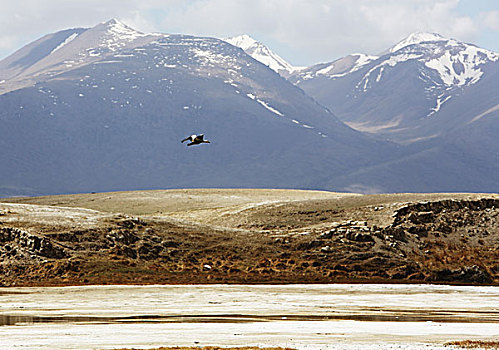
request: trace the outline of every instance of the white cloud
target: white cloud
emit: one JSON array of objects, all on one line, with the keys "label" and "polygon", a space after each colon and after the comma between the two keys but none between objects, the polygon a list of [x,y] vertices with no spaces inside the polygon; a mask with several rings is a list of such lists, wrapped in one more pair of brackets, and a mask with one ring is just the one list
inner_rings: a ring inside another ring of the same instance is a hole
[{"label": "white cloud", "polygon": [[[0,57],[45,34],[59,30],[74,27],[89,27],[112,18],[117,18],[141,31],[158,31],[222,37],[247,33],[263,41],[293,64],[310,64],[333,59],[346,54],[359,51],[372,54],[382,51],[414,31],[429,31],[462,40],[473,41],[480,27],[471,17],[459,15],[456,10],[459,0],[243,0],[92,0],[80,1],[58,0],[18,0],[4,1],[0,15],[0,51]],[[497,26],[497,11],[485,17],[491,28]]]},{"label": "white cloud", "polygon": [[490,11],[483,14],[483,22],[482,22],[484,26],[495,31],[499,31],[499,11]]},{"label": "white cloud", "polygon": [[299,56],[307,63],[330,59],[353,52],[361,51],[372,54],[382,51],[404,37],[415,31],[429,31],[463,40],[472,40],[476,34],[477,29],[471,18],[458,15],[455,10],[459,0],[285,0],[255,0],[251,1],[231,0],[206,0],[193,2],[188,6],[167,15],[162,24],[162,29],[173,28],[178,31],[183,30],[194,34],[220,36],[234,35],[245,33],[279,43],[288,48],[288,53],[281,53],[284,57]]}]

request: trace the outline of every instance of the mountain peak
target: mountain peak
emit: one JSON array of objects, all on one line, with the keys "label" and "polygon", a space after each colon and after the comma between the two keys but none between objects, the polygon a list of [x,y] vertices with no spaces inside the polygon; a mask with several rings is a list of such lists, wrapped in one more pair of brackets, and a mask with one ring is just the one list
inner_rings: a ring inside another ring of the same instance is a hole
[{"label": "mountain peak", "polygon": [[101,22],[106,25],[111,25],[122,24],[124,24],[115,18],[113,18],[105,22]]},{"label": "mountain peak", "polygon": [[418,44],[421,43],[426,42],[445,41],[449,40],[436,33],[422,32],[416,32],[411,34],[402,40],[397,43],[396,45],[389,49],[389,52],[392,53],[410,45]]},{"label": "mountain peak", "polygon": [[115,18],[113,18],[105,22],[100,23],[100,25],[102,25],[108,28],[125,28],[128,30],[135,31],[137,31],[124,23]]},{"label": "mountain peak", "polygon": [[271,69],[280,74],[288,75],[297,69],[267,47],[262,43],[257,41],[247,34],[244,34],[224,39],[223,40],[231,44],[240,48],[256,60],[267,66]]},{"label": "mountain peak", "polygon": [[241,35],[235,36],[224,39],[227,42],[244,50],[248,50],[250,48],[254,46],[261,45],[263,45],[248,35],[247,34],[243,34]]},{"label": "mountain peak", "polygon": [[138,36],[143,36],[143,33],[134,29],[114,18],[106,22],[101,23],[90,29],[104,30],[107,34],[111,34],[118,35],[124,37],[131,37],[135,38]]}]

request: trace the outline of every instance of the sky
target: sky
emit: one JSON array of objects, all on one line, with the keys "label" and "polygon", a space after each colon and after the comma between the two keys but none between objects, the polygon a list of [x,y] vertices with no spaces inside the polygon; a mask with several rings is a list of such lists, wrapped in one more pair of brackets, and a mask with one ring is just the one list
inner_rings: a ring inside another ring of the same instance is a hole
[{"label": "sky", "polygon": [[321,62],[327,62],[352,53],[378,54],[414,32],[435,32],[447,37],[474,44],[499,53],[499,0],[184,0],[0,0],[0,60],[26,44],[46,34],[69,28],[82,27],[92,27],[99,23],[115,18],[135,29],[145,32],[177,33],[224,38],[241,34],[246,34],[263,43],[294,66],[307,66]]}]

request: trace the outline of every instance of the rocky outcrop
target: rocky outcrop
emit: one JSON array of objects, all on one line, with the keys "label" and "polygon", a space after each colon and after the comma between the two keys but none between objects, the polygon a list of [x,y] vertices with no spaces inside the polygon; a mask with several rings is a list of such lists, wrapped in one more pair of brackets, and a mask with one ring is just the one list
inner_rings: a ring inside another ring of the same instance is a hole
[{"label": "rocky outcrop", "polygon": [[[497,280],[499,272],[496,265],[489,263],[499,258],[499,200],[486,198],[477,200],[444,200],[429,202],[409,203],[394,210],[392,223],[385,227],[377,227],[362,221],[349,221],[333,223],[330,228],[318,234],[319,241],[314,246],[328,248],[321,251],[331,254],[336,246],[345,246],[345,257],[341,259],[342,271],[367,271],[375,268],[384,269],[384,273],[378,273],[395,280],[415,280],[435,282],[447,282],[473,284],[490,284]],[[367,252],[360,255],[354,252],[360,249]],[[376,206],[372,211],[379,211],[384,209]]]},{"label": "rocky outcrop", "polygon": [[475,265],[454,269],[443,269],[435,272],[426,280],[436,282],[458,282],[462,283],[483,284],[489,284],[493,282],[493,277],[482,267]]},{"label": "rocky outcrop", "polygon": [[471,211],[480,211],[488,209],[494,209],[499,208],[499,200],[491,198],[484,198],[477,200],[445,200],[429,202],[421,202],[408,204],[402,207],[395,212],[393,226],[396,226],[403,222],[407,221],[407,219],[412,222],[418,224],[431,222],[434,218],[435,214],[439,214],[446,211],[456,211],[464,209]]},{"label": "rocky outcrop", "polygon": [[48,238],[35,235],[23,230],[15,228],[0,228],[0,242],[4,244],[0,248],[0,254],[7,256],[16,257],[17,255],[21,256],[32,255],[56,259],[65,258],[67,255],[63,248],[51,242]]}]

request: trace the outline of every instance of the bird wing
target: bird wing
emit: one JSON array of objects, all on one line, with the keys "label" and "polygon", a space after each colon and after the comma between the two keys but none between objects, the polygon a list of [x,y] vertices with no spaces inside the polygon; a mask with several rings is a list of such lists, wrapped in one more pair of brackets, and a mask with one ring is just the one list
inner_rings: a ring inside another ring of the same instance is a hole
[{"label": "bird wing", "polygon": [[186,141],[191,139],[191,136],[187,137],[180,142],[182,143]]}]

